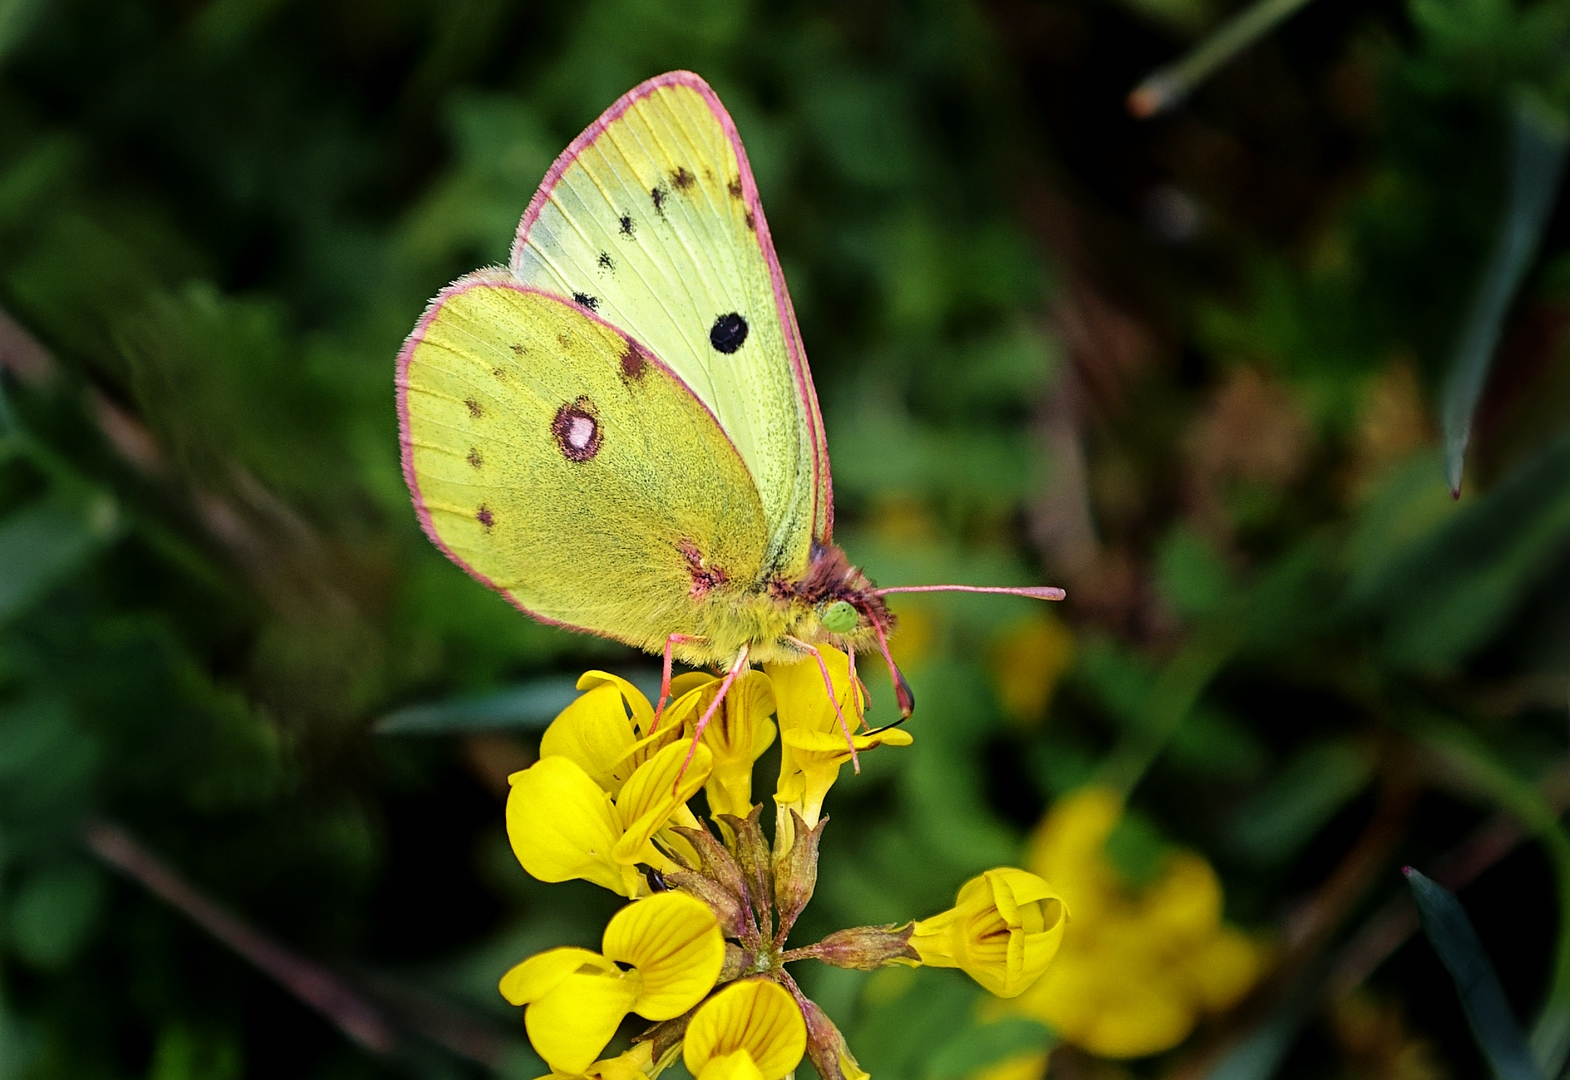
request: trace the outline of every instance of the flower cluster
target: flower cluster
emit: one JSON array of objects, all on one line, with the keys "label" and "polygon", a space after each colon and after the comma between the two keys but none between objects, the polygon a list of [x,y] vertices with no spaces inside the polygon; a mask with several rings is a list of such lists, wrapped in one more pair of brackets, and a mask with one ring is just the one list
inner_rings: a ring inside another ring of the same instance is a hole
[{"label": "flower cluster", "polygon": [[[673,679],[671,701],[658,718],[642,692],[616,676],[590,671],[579,681],[580,697],[557,717],[542,739],[540,761],[511,777],[506,827],[523,869],[546,882],[585,878],[632,900],[609,920],[600,952],[562,947],[531,957],[507,972],[499,988],[510,1003],[525,1006],[525,1025],[533,1045],[557,1077],[651,1080],[680,1056],[696,1080],[782,1080],[807,1056],[823,1080],[861,1080],[866,1077],[833,1022],[798,987],[785,965],[808,959],[863,971],[889,965],[956,967],[998,996],[1017,996],[1038,981],[1058,951],[1069,912],[1060,895],[1040,877],[1011,867],[991,870],[963,885],[953,909],[914,923],[843,930],[805,948],[787,949],[787,937],[815,889],[824,798],[853,754],[912,742],[903,729],[868,730],[863,717],[867,696],[843,653],[824,648],[828,681],[814,662],[742,672],[693,746],[693,730],[720,690],[719,680],[698,672]],[[777,736],[781,745],[772,844],[763,836],[763,807],[752,802],[753,765]],[[629,1051],[601,1057],[629,1013],[652,1022]],[[700,789],[706,794],[707,825],[687,805]]]},{"label": "flower cluster", "polygon": [[[1125,812],[1119,794],[1094,785],[1069,794],[1055,803],[1032,837],[1028,862],[1032,869],[1049,877],[1080,916],[1070,940],[1050,972],[1005,1009],[1042,1020],[1066,1042],[1110,1059],[1138,1057],[1170,1049],[1189,1035],[1203,1014],[1221,1011],[1236,1003],[1257,982],[1263,967],[1262,949],[1249,938],[1222,921],[1222,888],[1213,867],[1198,854],[1180,849],[1167,852],[1150,881],[1135,889],[1106,855],[1106,844]],[[1040,1077],[1046,1064],[1043,1058],[1009,1071],[1014,1078]]]}]

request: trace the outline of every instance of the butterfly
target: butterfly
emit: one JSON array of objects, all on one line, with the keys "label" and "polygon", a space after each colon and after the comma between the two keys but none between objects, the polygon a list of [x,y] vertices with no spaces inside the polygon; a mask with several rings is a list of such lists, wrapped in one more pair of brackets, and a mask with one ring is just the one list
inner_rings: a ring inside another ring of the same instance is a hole
[{"label": "butterfly", "polygon": [[613,638],[664,657],[659,713],[669,697],[673,659],[726,670],[718,691],[696,726],[699,736],[734,681],[754,663],[816,660],[833,700],[833,686],[819,647],[881,653],[889,668],[903,722],[915,701],[887,646],[894,620],[883,597],[897,592],[955,590],[1062,599],[1062,589],[953,586],[875,587],[832,541],[833,506],[828,447],[803,343],[748,160],[735,125],[713,90],[697,75],[679,70],[650,79],[625,94],[572,142],[551,167],[522,218],[507,266],[479,270],[453,282],[431,302],[399,353],[396,381],[403,473],[428,538],[467,572],[539,621]]}]

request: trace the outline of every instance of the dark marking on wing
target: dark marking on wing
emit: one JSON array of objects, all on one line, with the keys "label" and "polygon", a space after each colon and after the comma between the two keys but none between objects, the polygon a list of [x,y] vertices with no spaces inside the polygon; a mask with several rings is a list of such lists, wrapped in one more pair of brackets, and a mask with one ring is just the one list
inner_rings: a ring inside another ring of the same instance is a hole
[{"label": "dark marking on wing", "polygon": [[727,191],[732,198],[739,199],[743,198],[743,186],[740,177],[738,176],[729,181],[727,185]]},{"label": "dark marking on wing", "polygon": [[650,195],[655,211],[662,216],[664,215],[664,204],[669,195],[668,189],[661,183],[650,190]]},{"label": "dark marking on wing", "polygon": [[722,567],[707,565],[705,558],[695,543],[689,540],[683,540],[679,545],[679,549],[688,563],[691,582],[689,594],[693,600],[700,599],[715,588],[724,585],[729,578]]},{"label": "dark marking on wing", "polygon": [[717,351],[725,355],[733,354],[742,346],[748,336],[749,328],[746,320],[740,313],[732,312],[716,318],[709,335],[711,346]]},{"label": "dark marking on wing", "polygon": [[473,398],[469,398],[464,402],[472,418],[479,418],[483,416],[484,410],[477,400]]},{"label": "dark marking on wing", "polygon": [[506,371],[500,367],[493,367],[491,373],[497,380],[505,382],[508,377]]},{"label": "dark marking on wing", "polygon": [[673,186],[679,191],[685,193],[696,184],[696,177],[683,166],[680,166],[670,174]]},{"label": "dark marking on wing", "polygon": [[564,348],[570,348],[572,344],[570,336],[565,332],[557,333],[557,342]]},{"label": "dark marking on wing", "polygon": [[597,311],[599,306],[600,300],[596,297],[586,293],[578,292],[573,294],[574,301],[584,307],[592,311]]},{"label": "dark marking on wing", "polygon": [[641,380],[646,373],[648,366],[648,361],[635,342],[628,341],[626,349],[620,357],[620,370],[624,382],[629,383]]},{"label": "dark marking on wing", "polygon": [[603,433],[593,401],[585,396],[581,396],[573,402],[563,405],[557,410],[551,425],[551,432],[563,456],[569,461],[580,463],[590,460],[598,453],[603,441]]},{"label": "dark marking on wing", "polygon": [[615,262],[608,252],[602,252],[598,256],[598,264],[602,269],[614,271],[615,267]]},{"label": "dark marking on wing", "polygon": [[510,346],[512,352],[517,355],[522,355],[528,352],[526,345],[520,343],[515,343]]},{"label": "dark marking on wing", "polygon": [[744,215],[745,223],[749,231],[756,232],[756,223],[752,210],[748,209]]},{"label": "dark marking on wing", "polygon": [[495,522],[494,514],[486,505],[481,504],[476,511],[475,518],[487,531],[491,530]]},{"label": "dark marking on wing", "polygon": [[466,460],[471,467],[478,469],[483,466],[483,458],[477,447],[470,447]]},{"label": "dark marking on wing", "polygon": [[622,235],[631,238],[634,234],[634,223],[632,217],[628,214],[622,214],[619,219],[619,230]]}]

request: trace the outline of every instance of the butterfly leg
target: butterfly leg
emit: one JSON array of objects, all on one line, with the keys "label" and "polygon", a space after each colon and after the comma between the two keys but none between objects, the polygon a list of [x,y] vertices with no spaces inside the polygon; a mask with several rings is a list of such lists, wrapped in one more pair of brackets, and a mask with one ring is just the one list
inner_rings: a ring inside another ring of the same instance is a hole
[{"label": "butterfly leg", "polygon": [[750,652],[750,645],[743,645],[722,681],[714,698],[697,722],[689,749],[677,779],[677,785],[691,763],[704,731],[725,698],[736,678],[748,668],[748,659]]},{"label": "butterfly leg", "polygon": [[663,710],[669,700],[672,679],[673,649],[675,645],[697,643],[706,639],[698,636],[679,634],[670,634],[664,646],[661,690],[649,733],[657,731],[663,714]]},{"label": "butterfly leg", "polygon": [[[785,641],[794,647],[812,655],[816,661],[823,679],[829,699],[833,706],[849,748],[855,772],[859,774],[859,760],[850,728],[843,713],[840,703],[835,695],[831,676],[821,652],[815,645],[793,637],[785,637]],[[850,692],[853,697],[856,693],[853,675]]]}]

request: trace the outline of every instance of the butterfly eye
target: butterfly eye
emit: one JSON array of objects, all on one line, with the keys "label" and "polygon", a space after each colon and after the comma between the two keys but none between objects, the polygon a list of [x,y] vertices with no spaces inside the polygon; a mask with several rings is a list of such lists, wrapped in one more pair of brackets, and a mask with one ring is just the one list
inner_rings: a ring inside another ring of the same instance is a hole
[{"label": "butterfly eye", "polygon": [[852,604],[843,600],[838,600],[821,610],[820,619],[822,625],[829,633],[840,634],[847,633],[855,628],[860,620],[860,615]]}]

